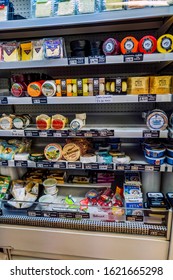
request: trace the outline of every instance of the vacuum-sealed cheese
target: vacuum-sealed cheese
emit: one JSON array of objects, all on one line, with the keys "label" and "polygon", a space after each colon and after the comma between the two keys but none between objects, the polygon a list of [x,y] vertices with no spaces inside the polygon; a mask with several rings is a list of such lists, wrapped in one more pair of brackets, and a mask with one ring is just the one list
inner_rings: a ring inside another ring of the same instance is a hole
[{"label": "vacuum-sealed cheese", "polygon": [[129,77],[127,80],[127,94],[148,94],[149,92],[149,77]]},{"label": "vacuum-sealed cheese", "polygon": [[150,77],[150,93],[153,94],[167,94],[171,93],[172,89],[171,87],[172,87],[171,83],[172,77],[170,76],[158,76],[154,77]]},{"label": "vacuum-sealed cheese", "polygon": [[36,121],[37,129],[44,130],[46,130],[50,128],[51,122],[51,118],[48,116],[44,114],[42,114],[36,117]]}]

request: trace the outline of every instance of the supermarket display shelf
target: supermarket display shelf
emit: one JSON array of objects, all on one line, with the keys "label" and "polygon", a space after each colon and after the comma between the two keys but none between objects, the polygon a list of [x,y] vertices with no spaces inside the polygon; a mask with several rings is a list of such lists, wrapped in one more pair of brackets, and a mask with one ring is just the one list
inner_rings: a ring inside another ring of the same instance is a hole
[{"label": "supermarket display shelf", "polygon": [[172,94],[146,94],[134,95],[131,94],[127,95],[105,95],[89,96],[67,97],[42,97],[38,98],[24,97],[18,98],[11,96],[0,96],[0,104],[3,105],[16,105],[27,104],[25,105],[38,104],[92,104],[113,103],[131,103],[152,102],[172,102]]},{"label": "supermarket display shelf", "polygon": [[59,183],[58,182],[57,187],[73,188],[80,188],[82,187],[91,189],[93,188],[95,189],[104,187],[109,188],[111,187],[111,183],[89,183],[85,184],[69,183]]},{"label": "supermarket display shelf", "polygon": [[123,223],[98,221],[88,220],[87,219],[81,220],[68,219],[62,218],[40,217],[35,217],[23,215],[18,215],[12,214],[14,215],[4,215],[0,216],[0,224],[10,224],[31,226],[44,227],[60,228],[73,229],[77,229],[90,231],[105,232],[109,232],[129,234],[148,235],[155,236],[155,238],[161,238],[165,239],[167,235],[167,226],[157,225],[144,224],[140,222],[131,222]]},{"label": "supermarket display shelf", "polygon": [[51,162],[46,160],[38,162],[36,162],[28,160],[1,160],[0,162],[0,166],[7,167],[13,167],[34,168],[50,168],[54,169],[73,170],[97,170],[106,171],[104,170],[113,171],[147,171],[151,172],[155,171],[160,172],[166,172],[167,170],[167,166],[166,164],[158,165],[151,165],[146,163],[144,157],[140,160],[131,161],[129,164],[116,164],[112,163],[108,164],[104,163],[83,163],[79,161],[73,162],[59,161],[55,162]]},{"label": "supermarket display shelf", "polygon": [[[20,31],[24,30],[24,31],[43,30],[43,26],[46,29],[53,28],[64,28],[64,29],[68,27],[74,31],[74,28],[80,26],[104,25],[112,23],[124,22],[123,23],[136,20],[149,19],[154,19],[162,17],[170,17],[173,13],[173,6],[162,6],[158,7],[139,9],[135,9],[123,10],[90,14],[86,14],[70,16],[66,16],[47,18],[35,18],[31,19],[23,20],[8,21],[0,22],[0,28],[1,32],[14,31]],[[147,27],[152,28],[151,24]]]},{"label": "supermarket display shelf", "polygon": [[41,137],[45,138],[50,137],[60,138],[75,137],[95,137],[93,138],[102,137],[131,138],[168,138],[168,130],[163,130],[165,131],[159,130],[149,130],[147,126],[142,124],[139,124],[139,126],[127,125],[112,125],[108,124],[110,125],[97,125],[97,129],[95,125],[89,125],[85,127],[78,131],[71,131],[68,127],[62,130],[39,130],[34,127],[30,127],[23,130],[12,129],[10,130],[0,130],[0,137]]},{"label": "supermarket display shelf", "polygon": [[4,62],[0,62],[0,70],[22,69],[27,69],[44,68],[59,67],[63,67],[86,66],[101,65],[110,64],[115,64],[148,63],[157,63],[169,61],[172,62],[173,60],[173,53],[157,53],[149,54],[135,53],[137,54],[117,55],[113,56],[109,56],[103,57],[105,56],[90,57],[68,58],[52,59],[48,59],[36,61],[26,61]]}]

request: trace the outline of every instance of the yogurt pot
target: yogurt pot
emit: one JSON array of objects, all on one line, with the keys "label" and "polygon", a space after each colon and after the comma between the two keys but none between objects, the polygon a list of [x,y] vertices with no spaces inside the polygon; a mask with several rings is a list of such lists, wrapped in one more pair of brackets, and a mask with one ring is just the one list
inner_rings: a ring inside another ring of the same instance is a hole
[{"label": "yogurt pot", "polygon": [[165,157],[157,158],[152,158],[145,155],[145,156],[147,163],[151,164],[152,165],[162,165],[164,163]]},{"label": "yogurt pot", "polygon": [[168,164],[173,165],[173,157],[166,157],[166,160]]},{"label": "yogurt pot", "polygon": [[46,193],[49,194],[55,194],[57,191],[57,180],[53,178],[49,178],[45,180],[44,179],[43,185]]},{"label": "yogurt pot", "polygon": [[167,148],[167,154],[169,157],[173,157],[173,149]]},{"label": "yogurt pot", "polygon": [[59,190],[57,187],[54,192],[54,189],[51,187],[47,188],[44,190],[44,192],[45,194],[53,196],[57,196],[57,194]]},{"label": "yogurt pot", "polygon": [[44,195],[40,197],[39,200],[40,206],[42,210],[51,210],[51,208],[52,208],[50,204],[53,203],[55,198],[53,197],[55,196],[48,195]]},{"label": "yogurt pot", "polygon": [[165,148],[159,148],[149,147],[151,148],[147,147],[145,149],[145,155],[149,157],[155,158],[159,158],[163,157],[166,150]]}]

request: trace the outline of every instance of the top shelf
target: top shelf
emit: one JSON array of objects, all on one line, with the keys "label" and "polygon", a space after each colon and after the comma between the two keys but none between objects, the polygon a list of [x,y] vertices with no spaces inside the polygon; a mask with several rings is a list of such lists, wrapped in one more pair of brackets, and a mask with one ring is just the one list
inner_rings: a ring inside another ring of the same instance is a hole
[{"label": "top shelf", "polygon": [[[54,29],[54,28],[58,29],[62,30],[63,34],[75,34],[79,32],[76,28],[82,27],[84,30],[86,27],[86,33],[92,31],[87,27],[93,27],[97,26],[97,31],[100,25],[100,32],[104,32],[102,30],[103,27],[108,26],[108,29],[111,24],[123,24],[123,26],[126,22],[129,26],[129,21],[134,22],[145,23],[141,20],[151,21],[152,20],[156,21],[173,15],[173,6],[166,6],[164,7],[158,7],[138,9],[134,9],[124,10],[105,12],[93,14],[87,14],[70,16],[66,16],[46,18],[37,18],[21,20],[9,21],[0,22],[0,34],[4,34],[3,38],[4,37],[9,35],[5,34],[12,31],[16,32],[20,32],[24,31],[25,35],[27,31],[34,31],[45,32],[42,30]],[[148,28],[153,30],[153,25],[148,23]]]}]

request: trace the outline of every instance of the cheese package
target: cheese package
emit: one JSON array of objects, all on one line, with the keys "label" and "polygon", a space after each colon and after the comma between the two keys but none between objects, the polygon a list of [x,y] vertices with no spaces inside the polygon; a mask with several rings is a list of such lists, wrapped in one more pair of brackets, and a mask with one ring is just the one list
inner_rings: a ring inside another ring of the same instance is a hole
[{"label": "cheese package", "polygon": [[7,62],[19,61],[20,60],[19,49],[19,43],[18,43],[14,41],[15,42],[11,42],[5,43],[2,45],[3,51],[3,60]]},{"label": "cheese package", "polygon": [[57,130],[59,130],[64,129],[68,121],[67,118],[62,115],[58,114],[52,116],[51,124],[51,128]]},{"label": "cheese package", "polygon": [[106,55],[116,55],[120,53],[120,45],[119,41],[113,38],[109,38],[103,43],[102,47],[103,53]]},{"label": "cheese package", "polygon": [[59,38],[49,38],[44,40],[44,54],[45,58],[61,58],[65,57],[65,53],[64,40],[62,37],[57,37]]},{"label": "cheese package", "polygon": [[120,44],[121,52],[123,54],[134,53],[138,52],[138,41],[132,36],[128,36],[126,37],[122,40]]},{"label": "cheese package", "polygon": [[33,82],[28,85],[27,90],[29,96],[34,97],[39,97],[42,93],[42,83],[43,85],[44,81],[39,81],[37,82]]},{"label": "cheese package", "polygon": [[36,117],[36,121],[37,129],[44,130],[46,130],[50,128],[51,123],[51,119],[48,115],[42,114]]},{"label": "cheese package", "polygon": [[172,77],[170,76],[159,76],[155,77],[157,76],[152,77],[151,75],[150,80],[150,93],[153,94],[168,94],[172,92]]},{"label": "cheese package", "polygon": [[148,94],[149,92],[149,77],[129,77],[127,80],[127,94]]},{"label": "cheese package", "polygon": [[32,42],[33,54],[32,59],[35,60],[42,60],[43,58],[43,42],[45,41],[41,40],[33,40]]},{"label": "cheese package", "polygon": [[168,118],[165,112],[161,110],[157,109],[155,109],[148,113],[146,119],[146,123],[149,129],[154,130],[165,130],[167,128],[168,124]]},{"label": "cheese package", "polygon": [[93,94],[94,96],[99,95],[104,95],[105,93],[105,78],[93,78]]},{"label": "cheese package", "polygon": [[154,36],[148,35],[149,36],[144,36],[144,37],[140,39],[139,44],[139,51],[145,54],[147,54],[155,52],[157,47],[157,41],[155,37]]},{"label": "cheese package", "polygon": [[33,17],[39,17],[37,18],[44,17],[49,17],[53,16],[54,9],[53,2],[55,1],[51,0],[32,0],[31,3],[31,5]]},{"label": "cheese package", "polygon": [[32,42],[22,42],[24,43],[20,43],[21,53],[21,60],[24,61],[32,60]]},{"label": "cheese package", "polygon": [[8,20],[8,11],[9,1],[7,0],[1,0],[0,3],[0,21],[4,21]]},{"label": "cheese package", "polygon": [[103,0],[102,3],[102,10],[105,11],[119,10],[123,9],[123,1],[117,0],[111,1],[113,0]]},{"label": "cheese package", "polygon": [[83,92],[83,96],[93,96],[93,78],[84,78],[83,80],[82,78]]},{"label": "cheese package", "polygon": [[78,145],[74,143],[70,143],[66,144],[63,148],[63,155],[64,159],[70,162],[76,161],[80,158],[81,152],[79,145]]},{"label": "cheese package", "polygon": [[169,53],[173,51],[173,35],[169,34],[165,34],[161,36],[160,36],[157,41],[157,51],[161,53]]},{"label": "cheese package", "polygon": [[[71,15],[75,14],[75,1],[73,0],[59,0],[57,4],[55,3],[55,15],[61,16],[66,15]],[[55,2],[57,1],[53,1]]]},{"label": "cheese package", "polygon": [[106,78],[105,81],[105,94],[113,94],[111,95],[126,94],[127,92],[127,83],[126,79],[118,78]]},{"label": "cheese package", "polygon": [[67,96],[71,97],[72,96],[77,96],[77,79],[66,79],[66,86],[67,92]]},{"label": "cheese package", "polygon": [[3,116],[5,117],[1,117],[0,120],[0,129],[7,130],[13,129],[12,128],[13,124],[12,123],[12,118],[8,116]]},{"label": "cheese package", "polygon": [[51,97],[55,95],[56,93],[56,85],[54,81],[45,81],[42,85],[41,91],[42,89],[42,94],[47,97]]},{"label": "cheese package", "polygon": [[47,160],[52,161],[57,161],[61,159],[62,155],[62,149],[61,145],[54,143],[50,143],[52,144],[49,144],[45,147],[44,152],[44,154]]},{"label": "cheese package", "polygon": [[66,79],[59,79],[55,81],[56,85],[56,96],[60,97],[63,96],[61,97],[67,96],[67,86]]}]

